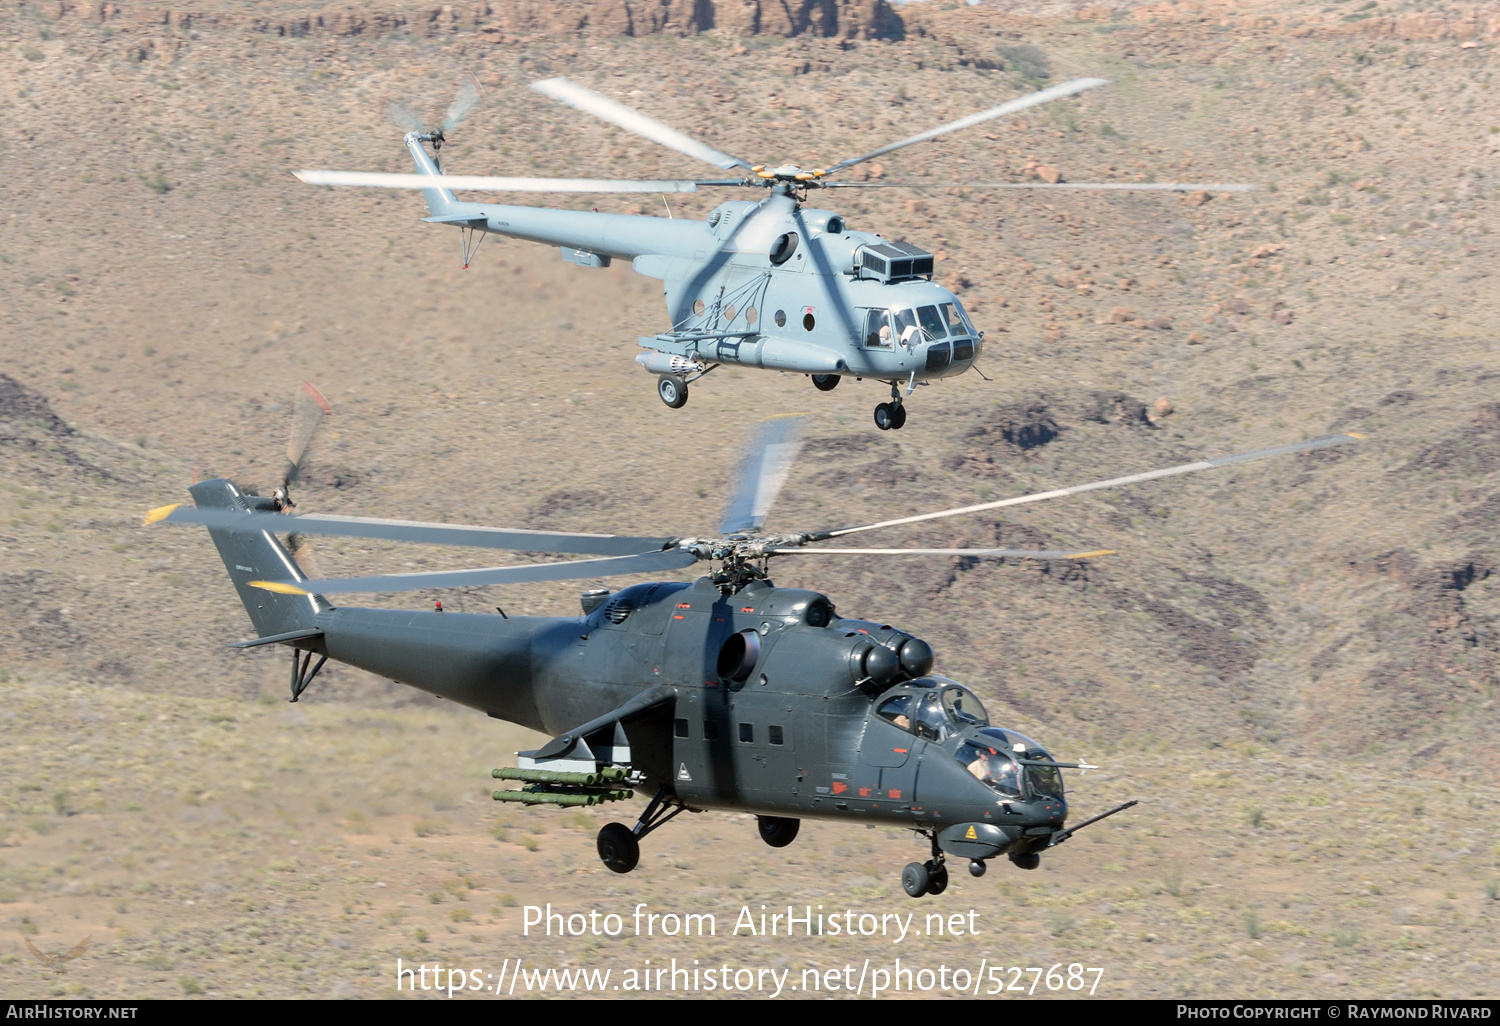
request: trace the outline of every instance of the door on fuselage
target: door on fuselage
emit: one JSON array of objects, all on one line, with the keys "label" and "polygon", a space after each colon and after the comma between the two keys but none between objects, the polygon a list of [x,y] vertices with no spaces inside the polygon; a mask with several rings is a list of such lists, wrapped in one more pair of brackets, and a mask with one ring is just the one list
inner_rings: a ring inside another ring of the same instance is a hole
[{"label": "door on fuselage", "polygon": [[915,787],[919,759],[913,757],[913,750],[921,743],[911,730],[915,721],[919,695],[899,694],[878,703],[867,719],[850,800],[872,807],[898,807],[910,804]]}]

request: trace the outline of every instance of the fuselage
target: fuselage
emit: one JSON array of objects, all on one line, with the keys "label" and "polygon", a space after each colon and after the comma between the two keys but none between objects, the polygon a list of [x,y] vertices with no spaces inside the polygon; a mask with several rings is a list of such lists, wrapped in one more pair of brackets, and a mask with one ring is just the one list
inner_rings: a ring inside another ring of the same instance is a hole
[{"label": "fuselage", "polygon": [[733,809],[768,816],[877,820],[931,829],[949,851],[969,858],[1040,851],[1064,825],[1066,805],[1058,771],[1026,764],[1051,760],[1043,750],[1022,736],[990,725],[977,698],[958,683],[926,673],[883,672],[883,683],[870,679],[876,668],[898,666],[894,653],[914,639],[893,627],[836,616],[826,596],[758,582],[727,596],[706,577],[695,584],[643,584],[624,589],[579,618],[537,618],[333,607],[316,615],[326,655],[553,736],[610,712],[650,687],[666,685],[673,701],[624,724],[634,768],[691,808]]},{"label": "fuselage", "polygon": [[[615,260],[629,260],[636,272],[661,280],[671,328],[640,340],[645,349],[705,364],[729,363],[788,372],[848,375],[894,381],[924,381],[967,372],[979,354],[983,339],[952,292],[931,280],[933,256],[923,253],[916,266],[881,256],[892,244],[878,235],[851,230],[837,212],[804,208],[787,191],[769,190],[761,201],[730,201],[717,206],[705,221],[456,201],[450,190],[424,189],[431,220],[559,247],[564,259],[585,267],[607,267]],[[437,173],[436,165],[413,135],[406,140],[419,172]]]}]

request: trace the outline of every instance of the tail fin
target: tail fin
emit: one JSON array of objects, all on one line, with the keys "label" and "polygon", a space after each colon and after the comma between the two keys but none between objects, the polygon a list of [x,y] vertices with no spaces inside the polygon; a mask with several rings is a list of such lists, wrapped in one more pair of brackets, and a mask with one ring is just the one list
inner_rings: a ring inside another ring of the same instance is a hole
[{"label": "tail fin", "polygon": [[[403,140],[414,158],[416,174],[437,175],[441,174],[437,165],[419,140],[416,133],[408,133]],[[451,212],[457,200],[450,189],[435,187],[422,190],[430,214],[434,217],[441,217]]]},{"label": "tail fin", "polygon": [[[289,551],[269,531],[242,533],[209,528],[209,532],[258,634],[265,637],[312,627],[317,614],[330,610],[332,606],[320,595],[297,596],[278,594],[250,586],[252,580],[306,580]],[[266,501],[245,494],[233,483],[225,479],[214,479],[193,484],[189,490],[198,507],[235,509],[248,512]]]}]

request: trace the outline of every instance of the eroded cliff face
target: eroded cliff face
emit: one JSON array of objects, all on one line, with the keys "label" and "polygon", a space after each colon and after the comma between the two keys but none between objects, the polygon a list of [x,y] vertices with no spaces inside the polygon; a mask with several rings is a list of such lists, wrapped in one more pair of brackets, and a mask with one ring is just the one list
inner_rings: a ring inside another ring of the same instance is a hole
[{"label": "eroded cliff face", "polygon": [[468,35],[494,45],[514,45],[529,37],[637,37],[664,34],[681,36],[713,31],[733,36],[810,37],[853,40],[898,39],[913,35],[956,41],[975,31],[1064,20],[1161,26],[1168,34],[1192,27],[1292,38],[1367,39],[1373,41],[1455,41],[1479,43],[1500,40],[1500,10],[1494,3],[1446,5],[1438,9],[1382,13],[1377,8],[1324,12],[1281,0],[1170,0],[1144,3],[1046,4],[990,3],[978,7],[894,6],[887,0],[514,0],[434,5],[336,5],[320,12],[239,10],[204,4],[116,3],[105,0],[48,0],[36,4],[17,2],[16,7],[32,7],[51,18],[93,21],[132,32],[235,30],[281,37],[360,36],[407,33],[428,38]]}]

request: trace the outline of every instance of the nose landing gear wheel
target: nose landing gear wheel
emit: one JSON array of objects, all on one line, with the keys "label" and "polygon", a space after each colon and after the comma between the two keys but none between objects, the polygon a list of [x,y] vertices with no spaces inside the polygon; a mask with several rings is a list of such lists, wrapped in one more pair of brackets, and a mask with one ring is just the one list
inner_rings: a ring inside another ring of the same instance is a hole
[{"label": "nose landing gear wheel", "polygon": [[907,865],[902,873],[902,886],[906,893],[913,898],[919,898],[928,893],[929,881],[927,869],[923,864],[914,862]]},{"label": "nose landing gear wheel", "polygon": [[881,430],[898,430],[905,425],[907,418],[906,410],[904,404],[892,403],[881,403],[875,408],[874,417],[876,426]]},{"label": "nose landing gear wheel", "polygon": [[658,385],[658,394],[665,405],[673,409],[683,408],[688,400],[688,386],[681,377],[674,375],[664,375],[659,378]]},{"label": "nose landing gear wheel", "polygon": [[800,828],[800,820],[796,818],[761,816],[758,820],[759,834],[769,846],[776,848],[787,847],[796,837]]},{"label": "nose landing gear wheel", "polygon": [[640,851],[638,840],[629,827],[619,823],[608,823],[599,832],[596,844],[598,853],[605,866],[614,872],[624,874],[632,871],[639,863]]},{"label": "nose landing gear wheel", "polygon": [[949,882],[948,872],[945,863],[930,861],[924,865],[928,877],[927,892],[933,895],[941,895],[946,889]]},{"label": "nose landing gear wheel", "polygon": [[827,374],[815,374],[810,376],[813,383],[818,390],[827,392],[836,388],[840,382],[841,378],[839,375]]}]

